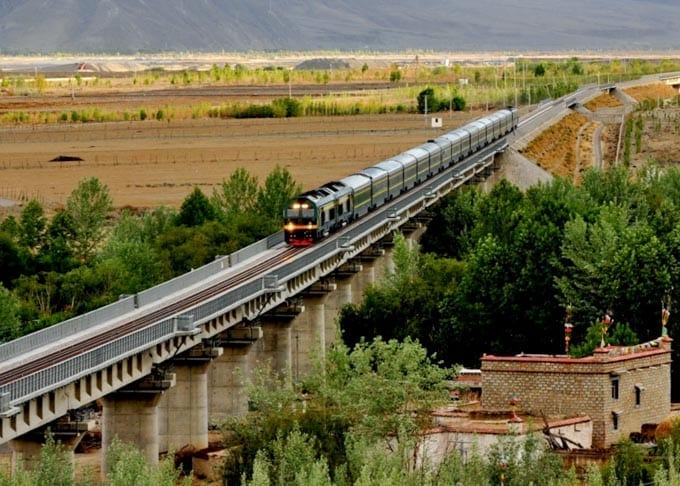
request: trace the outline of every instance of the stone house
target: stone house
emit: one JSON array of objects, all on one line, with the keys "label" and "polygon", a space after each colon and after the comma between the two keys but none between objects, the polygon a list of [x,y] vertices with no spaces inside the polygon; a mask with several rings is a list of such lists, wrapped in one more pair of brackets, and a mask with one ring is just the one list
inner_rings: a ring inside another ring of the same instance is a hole
[{"label": "stone house", "polygon": [[665,337],[635,346],[607,346],[596,349],[593,355],[583,358],[549,355],[485,356],[481,359],[482,391],[482,409],[507,409],[511,397],[516,403],[517,409],[534,416],[544,415],[569,417],[588,416],[592,421],[592,447],[605,449],[631,435],[652,427],[671,413],[671,388],[670,384],[671,346],[672,339]]}]

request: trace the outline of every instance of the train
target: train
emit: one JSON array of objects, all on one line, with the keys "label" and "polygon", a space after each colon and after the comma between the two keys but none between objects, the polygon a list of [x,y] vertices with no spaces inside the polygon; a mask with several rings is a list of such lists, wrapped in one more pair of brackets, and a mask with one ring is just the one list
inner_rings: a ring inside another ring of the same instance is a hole
[{"label": "train", "polygon": [[291,246],[310,246],[353,221],[360,218],[467,157],[517,128],[519,116],[516,108],[509,107],[497,111],[383,161],[337,181],[333,181],[301,194],[292,201],[284,211],[284,241]]}]

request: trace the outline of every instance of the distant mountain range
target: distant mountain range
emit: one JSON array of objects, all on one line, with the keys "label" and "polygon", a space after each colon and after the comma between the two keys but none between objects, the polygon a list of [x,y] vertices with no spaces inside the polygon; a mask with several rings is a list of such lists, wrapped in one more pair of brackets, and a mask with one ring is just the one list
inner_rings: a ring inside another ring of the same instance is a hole
[{"label": "distant mountain range", "polygon": [[680,48],[680,0],[487,0],[466,1],[458,0],[61,0],[3,0],[0,4],[0,54],[104,53],[175,52],[195,51],[212,52],[355,50],[381,51],[416,50],[451,51],[525,50],[538,51],[592,50],[672,50]]}]

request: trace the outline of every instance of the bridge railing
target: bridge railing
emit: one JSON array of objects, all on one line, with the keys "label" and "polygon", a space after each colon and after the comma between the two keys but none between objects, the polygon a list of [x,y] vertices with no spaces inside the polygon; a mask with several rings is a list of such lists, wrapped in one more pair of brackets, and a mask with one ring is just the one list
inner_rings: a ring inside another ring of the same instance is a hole
[{"label": "bridge railing", "polygon": [[[24,402],[47,391],[74,381],[81,377],[103,369],[112,364],[150,348],[171,338],[179,333],[185,333],[187,329],[179,328],[178,320],[173,316],[126,335],[116,340],[0,387],[0,395],[8,404],[17,400]],[[260,278],[191,309],[183,310],[182,315],[192,315],[192,329],[200,321],[208,319],[246,301],[254,295],[267,292],[267,283],[264,278]],[[7,408],[0,409],[0,413],[7,412]]]},{"label": "bridge railing", "polygon": [[280,231],[229,255],[221,257],[212,262],[192,271],[131,296],[126,296],[115,302],[82,315],[74,317],[60,323],[0,345],[0,361],[5,361],[22,355],[38,348],[52,344],[57,341],[67,338],[93,327],[117,319],[126,314],[133,312],[139,307],[152,304],[173,294],[200,283],[224,270],[243,262],[272,247],[284,241],[283,232]]},{"label": "bridge railing", "polygon": [[[190,322],[181,322],[189,327],[179,329],[177,316],[170,317],[65,361],[0,387],[0,397],[8,407],[0,409],[0,413],[11,413],[11,402],[20,403],[57,387],[104,368],[112,364],[195,328],[200,324],[252,300],[255,296],[282,291],[281,285],[330,255],[346,251],[345,246],[349,249],[351,244],[382,225],[385,232],[389,231],[392,224],[388,216],[396,210],[383,208],[356,223],[339,239],[331,239],[314,246],[300,257],[283,264],[279,280],[276,269],[264,277],[255,278],[251,281],[188,309],[182,311],[181,315],[191,315]],[[242,262],[283,241],[283,233],[279,232],[236,253],[219,259],[201,268],[177,278],[171,284],[167,282],[142,293],[156,292],[161,297],[176,291],[177,285],[181,285],[183,289],[202,279],[208,278],[220,271],[226,258],[232,266]],[[398,204],[403,211],[423,198],[439,180],[443,185],[445,178],[451,178],[456,169],[452,168],[438,177],[433,183],[419,188],[403,196]],[[60,334],[64,334],[87,322],[94,322],[90,315],[94,312],[44,330],[41,334],[43,339],[62,328]],[[121,316],[114,312],[124,309],[128,311],[134,308],[134,298],[129,297],[99,310],[98,319],[107,314],[110,319]],[[35,336],[27,336],[17,341],[28,342]],[[161,293],[158,287],[166,290]]]}]

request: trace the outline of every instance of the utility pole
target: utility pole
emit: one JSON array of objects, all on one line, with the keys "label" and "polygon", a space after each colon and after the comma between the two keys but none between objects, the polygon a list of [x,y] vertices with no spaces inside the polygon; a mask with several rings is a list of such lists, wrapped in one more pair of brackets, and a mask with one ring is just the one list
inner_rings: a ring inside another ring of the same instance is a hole
[{"label": "utility pole", "polygon": [[514,91],[515,99],[514,106],[517,107],[518,105],[518,94],[517,89],[516,68],[516,64],[517,60],[515,57],[513,64],[513,77]]},{"label": "utility pole", "polygon": [[424,110],[424,118],[425,126],[427,126],[427,122],[428,106],[428,98],[427,94],[425,94],[424,99],[425,103]]}]

